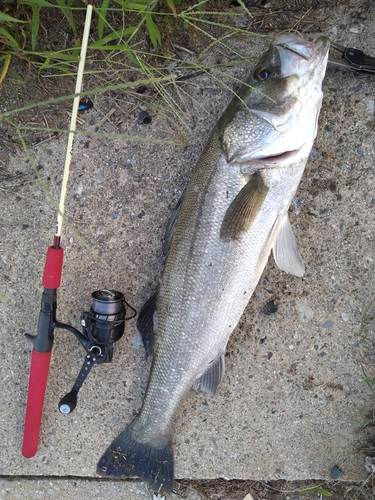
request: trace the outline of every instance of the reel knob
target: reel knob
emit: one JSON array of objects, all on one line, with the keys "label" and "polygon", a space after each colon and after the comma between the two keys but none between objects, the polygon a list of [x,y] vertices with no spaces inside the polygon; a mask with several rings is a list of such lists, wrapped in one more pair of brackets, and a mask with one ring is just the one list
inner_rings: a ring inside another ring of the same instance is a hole
[{"label": "reel knob", "polygon": [[60,401],[58,405],[59,411],[64,414],[68,414],[72,412],[75,408],[77,404],[77,392],[75,391],[71,391],[63,397]]}]

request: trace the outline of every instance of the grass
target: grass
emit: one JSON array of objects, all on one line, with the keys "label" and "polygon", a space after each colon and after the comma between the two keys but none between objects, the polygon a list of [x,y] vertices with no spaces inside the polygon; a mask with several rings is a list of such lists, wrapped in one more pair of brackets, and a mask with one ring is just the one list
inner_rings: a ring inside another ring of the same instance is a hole
[{"label": "grass", "polygon": [[[374,371],[371,361],[375,355],[375,299],[366,304],[361,301],[363,306],[362,318],[358,335],[365,350],[365,358],[361,365],[362,373],[362,377],[372,394],[375,396],[375,377],[369,373],[369,370]],[[348,496],[349,500],[357,500],[361,498],[375,499],[374,482],[374,474],[372,471],[363,483],[355,489],[352,494]],[[374,409],[370,410],[363,408],[360,413],[360,419],[357,423],[359,431],[362,431],[367,428],[373,428],[375,425],[375,414]],[[369,449],[367,454],[374,457],[375,449]]]},{"label": "grass", "polygon": [[[246,29],[236,26],[231,22],[250,15],[244,3],[240,0],[243,12],[224,12],[217,8],[207,9],[208,0],[201,0],[196,3],[180,0],[105,0],[94,3],[94,14],[85,74],[96,86],[88,94],[104,95],[114,91],[132,93],[137,83],[150,87],[162,98],[170,113],[179,124],[186,128],[186,115],[170,88],[177,88],[179,75],[183,74],[188,77],[198,71],[208,73],[220,84],[223,80],[222,71],[223,66],[245,63],[249,65],[249,60],[231,48],[227,41],[228,36],[250,34]],[[80,50],[80,40],[85,14],[85,4],[77,0],[6,0],[0,16],[0,83],[8,81],[18,84],[25,83],[32,73],[42,80],[46,78],[75,78]],[[205,46],[197,56],[184,59],[175,55],[172,49],[174,40],[184,32],[204,41]],[[214,64],[206,63],[207,54],[216,47],[230,57],[235,58],[236,62],[218,62]],[[52,20],[66,38],[57,46],[50,40],[46,24]],[[28,71],[20,71],[12,61],[17,61]],[[27,108],[23,108],[10,111],[14,116]],[[9,118],[9,114],[2,114],[0,119]],[[71,99],[72,95],[65,95],[66,100]],[[28,106],[41,106],[40,102]],[[180,95],[186,91],[179,88]],[[215,1],[213,5],[221,4]]]},{"label": "grass", "polygon": [[[212,41],[208,48],[217,44],[228,48],[224,41],[211,35],[209,28],[214,27],[239,33],[249,33],[243,29],[225,24],[212,18],[223,17],[223,13],[215,10],[209,11],[202,10],[207,0],[177,10],[181,2],[177,0],[139,0],[132,2],[125,0],[105,0],[94,6],[95,31],[92,35],[91,52],[91,62],[105,62],[111,66],[121,50],[126,53],[129,67],[143,71],[145,62],[140,59],[145,55],[139,48],[139,37],[146,33],[155,52],[175,30],[194,28]],[[80,45],[79,38],[85,6],[77,7],[78,2],[74,0],[56,0],[56,4],[46,0],[19,0],[14,7],[14,2],[5,2],[4,12],[0,12],[0,56],[2,63],[2,79],[6,78],[10,57],[21,58],[38,70],[51,70],[57,74],[61,73],[68,75],[74,74],[79,54]],[[59,24],[63,16],[72,31],[73,37],[69,46],[54,50],[45,39],[45,29],[42,19],[42,12],[56,10],[53,14]],[[240,17],[239,13],[226,13],[225,17]],[[164,53],[159,53],[157,57],[164,58]]]},{"label": "grass", "polygon": [[[371,359],[375,356],[375,310],[375,299],[374,299],[368,303],[363,305],[363,310],[361,323],[360,328],[359,336],[363,345],[365,348],[367,353],[367,357]],[[362,363],[362,373],[363,379],[366,384],[369,388],[373,395],[375,396],[375,376],[368,374],[368,369]]]}]

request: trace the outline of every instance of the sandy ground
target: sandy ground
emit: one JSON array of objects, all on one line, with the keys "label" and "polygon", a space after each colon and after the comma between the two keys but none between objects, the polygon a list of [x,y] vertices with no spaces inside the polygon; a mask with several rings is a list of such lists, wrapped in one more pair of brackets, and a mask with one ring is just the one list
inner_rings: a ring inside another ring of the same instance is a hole
[{"label": "sandy ground", "polygon": [[[359,337],[364,308],[373,299],[375,286],[374,111],[375,75],[358,75],[329,67],[323,84],[324,96],[317,139],[289,216],[306,266],[306,276],[301,279],[284,274],[271,259],[228,347],[225,378],[213,400],[193,391],[188,396],[176,422],[175,454],[177,478],[204,479],[298,480],[327,479],[335,464],[344,471],[344,481],[362,481],[365,477],[363,446],[366,435],[358,432],[358,423],[372,407],[372,396],[364,382],[361,363],[372,363]],[[36,332],[42,290],[41,281],[46,249],[52,242],[56,216],[21,147],[16,146],[6,153],[0,197],[1,236],[0,243],[0,288],[6,297],[6,303],[0,302],[2,322],[0,329],[0,476],[0,498],[12,499],[17,477],[38,476],[94,478],[97,460],[110,442],[124,429],[141,406],[149,369],[134,320],[128,321],[124,337],[115,345],[113,363],[94,367],[80,393],[77,408],[71,415],[62,415],[56,407],[61,397],[71,389],[85,356],[75,337],[64,330],[56,330],[38,452],[33,459],[22,458],[21,451],[31,346],[23,334]],[[167,221],[213,126],[230,99],[230,93],[205,76],[199,76],[185,88],[194,98],[182,97],[188,128],[170,126],[163,113],[157,114],[148,126],[137,121],[138,109],[126,117],[109,98],[104,109],[93,109],[81,115],[80,130],[97,134],[77,135],[66,207],[66,217],[102,260],[85,248],[76,233],[65,224],[62,244],[65,251],[63,279],[58,294],[58,319],[79,328],[80,314],[91,306],[90,292],[102,288],[120,289],[137,311],[155,288],[162,269],[161,248]],[[358,47],[370,54],[375,54],[374,8],[366,19],[353,18],[356,7],[348,5],[326,20],[324,34],[342,45]],[[49,191],[58,199],[66,147],[65,135],[28,149]],[[247,57],[257,57],[269,43],[270,37],[226,40]],[[102,133],[124,134],[177,142],[183,136],[188,139],[184,146],[103,137]],[[232,70],[238,78],[247,73],[246,67]],[[145,498],[144,493],[134,494],[128,498]],[[114,107],[114,113],[106,120],[102,118]],[[95,498],[118,498],[104,493]]]}]

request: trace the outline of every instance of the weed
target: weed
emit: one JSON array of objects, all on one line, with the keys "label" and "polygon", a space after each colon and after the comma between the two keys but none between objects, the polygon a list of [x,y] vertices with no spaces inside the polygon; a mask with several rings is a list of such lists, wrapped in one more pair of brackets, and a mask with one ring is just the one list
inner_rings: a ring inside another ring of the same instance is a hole
[{"label": "weed", "polygon": [[[367,304],[363,304],[363,310],[359,334],[362,346],[364,347],[367,353],[367,359],[374,359],[375,338],[373,335],[375,332],[375,298]],[[362,363],[361,365],[362,373],[362,377],[364,381],[369,388],[373,395],[375,395],[375,377],[369,374],[369,372],[372,368]],[[369,363],[365,364],[369,365]]]},{"label": "weed", "polygon": [[361,323],[359,336],[367,340],[375,346],[375,340],[367,337],[372,333],[375,333],[375,299],[364,305]]},{"label": "weed", "polygon": [[[5,2],[4,12],[0,13],[0,58],[6,62],[5,57],[16,57],[25,59],[38,70],[51,70],[70,75],[77,62],[80,48],[77,39],[84,8],[75,6],[75,0],[58,0],[54,3],[46,0],[19,0],[15,5]],[[97,26],[96,41],[89,46],[92,51],[111,52],[125,51],[130,61],[139,66],[139,56],[135,41],[138,35],[142,36],[146,31],[154,51],[160,46],[162,39],[159,23],[169,19],[168,23],[181,21],[187,26],[192,26],[211,38],[213,44],[218,43],[224,45],[222,41],[215,39],[205,27],[210,26],[222,27],[228,29],[227,25],[208,19],[219,12],[203,12],[202,7],[207,1],[202,1],[179,12],[176,11],[180,4],[180,0],[138,0],[134,2],[127,0],[105,0],[93,8],[97,16]],[[45,31],[42,20],[42,11],[59,11],[53,14],[59,24],[63,15],[73,33],[73,45],[67,48],[52,49],[40,33]],[[3,79],[10,64],[3,63]],[[109,62],[113,58],[113,54],[104,56],[104,61]],[[245,31],[238,28],[230,27],[232,32]],[[198,22],[204,25],[199,27]]]},{"label": "weed", "polygon": [[332,493],[331,493],[320,486],[313,486],[315,487],[307,488],[300,490],[300,494],[304,494],[317,493],[319,494],[323,497],[331,497],[332,495]]}]

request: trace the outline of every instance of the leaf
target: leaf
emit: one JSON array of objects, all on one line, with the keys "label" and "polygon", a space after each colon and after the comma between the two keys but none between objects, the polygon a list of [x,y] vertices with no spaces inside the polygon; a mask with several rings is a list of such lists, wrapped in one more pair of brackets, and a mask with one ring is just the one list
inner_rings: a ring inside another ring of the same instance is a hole
[{"label": "leaf", "polygon": [[44,69],[49,67],[50,63],[50,59],[51,61],[50,57],[46,57],[46,58],[44,62],[40,68],[40,70]]},{"label": "leaf", "polygon": [[20,81],[18,82],[22,83],[24,82],[24,78],[18,73],[14,70],[12,70],[12,72],[17,81]]},{"label": "leaf", "polygon": [[138,65],[138,60],[136,56],[134,55],[132,50],[128,47],[121,49],[124,50],[128,58],[134,63]]},{"label": "leaf", "polygon": [[65,0],[57,0],[57,2],[60,8],[67,20],[73,31],[75,38],[77,33],[76,28],[74,20],[71,9],[68,7],[72,5],[72,1],[68,2],[68,5],[66,5]]},{"label": "leaf", "polygon": [[11,54],[9,53],[3,58],[4,60],[4,62],[3,67],[0,74],[0,84],[1,84],[5,77],[7,73],[11,59]]},{"label": "leaf", "polygon": [[56,5],[52,3],[45,0],[22,0],[22,4],[27,5],[34,5],[35,3],[40,7],[51,7],[56,8]]},{"label": "leaf", "polygon": [[107,12],[109,4],[109,0],[103,0],[102,4],[100,9],[98,9],[99,16],[98,17],[98,39],[101,40],[103,36],[104,29]]},{"label": "leaf", "polygon": [[19,20],[15,18],[4,13],[0,12],[0,21],[4,22],[21,23],[27,23],[27,21],[25,21]]},{"label": "leaf", "polygon": [[314,486],[314,487],[307,488],[300,491],[301,494],[308,494],[316,492],[323,496],[327,497],[331,497],[332,495],[333,494],[329,492],[323,488]]},{"label": "leaf", "polygon": [[125,10],[140,12],[151,2],[148,0],[138,0],[138,3],[131,2],[130,0],[125,0],[125,3],[121,0],[117,3],[120,3],[124,11]]},{"label": "leaf", "polygon": [[55,52],[45,51],[47,52],[41,53],[42,58],[43,57],[50,58],[50,59],[55,60],[71,62],[75,62],[77,61],[77,57],[71,54],[69,54],[62,52]]},{"label": "leaf", "polygon": [[177,18],[177,14],[175,2],[174,0],[166,0],[166,3],[169,8],[172,12],[175,18],[176,16]]},{"label": "leaf", "polygon": [[159,30],[157,26],[153,20],[150,12],[149,12],[144,13],[144,14],[146,21],[146,23],[151,42],[155,49],[161,42],[161,35]]},{"label": "leaf", "polygon": [[36,4],[32,6],[32,23],[31,27],[32,41],[32,49],[34,52],[36,45],[39,28],[39,17],[40,7]]},{"label": "leaf", "polygon": [[317,492],[323,496],[327,497],[331,497],[332,495],[332,493],[328,491],[321,487],[318,487],[317,490]]},{"label": "leaf", "polygon": [[90,46],[91,49],[106,49],[109,48],[104,46],[109,42],[116,40],[120,40],[125,36],[127,36],[133,34],[136,29],[136,27],[128,27],[130,28],[126,28],[119,30],[115,31],[111,33],[102,39],[98,41],[91,45]]},{"label": "leaf", "polygon": [[15,53],[18,53],[19,51],[19,47],[18,43],[14,37],[4,28],[0,26],[0,37],[1,39],[1,35],[5,36],[9,41]]},{"label": "leaf", "polygon": [[310,487],[312,488],[308,488],[301,490],[300,491],[301,494],[307,494],[314,493],[316,491],[316,487]]}]

